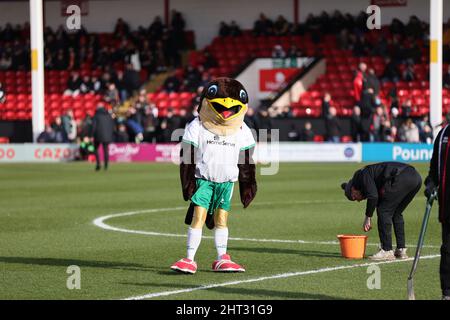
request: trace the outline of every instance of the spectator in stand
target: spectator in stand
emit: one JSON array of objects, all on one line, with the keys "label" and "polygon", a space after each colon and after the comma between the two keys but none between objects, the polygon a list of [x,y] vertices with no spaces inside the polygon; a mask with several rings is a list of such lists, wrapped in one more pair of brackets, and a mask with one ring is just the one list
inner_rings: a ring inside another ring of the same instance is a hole
[{"label": "spectator in stand", "polygon": [[273,22],[269,19],[262,13],[261,13],[258,20],[254,22],[253,30],[253,34],[256,36],[263,36],[272,35],[273,33]]},{"label": "spectator in stand", "polygon": [[298,66],[297,58],[302,56],[302,52],[293,44],[294,45],[291,45],[286,55],[289,60],[289,67],[293,68],[297,68]]},{"label": "spectator in stand", "polygon": [[[202,89],[212,80],[210,74],[207,72],[203,72],[201,76],[201,79],[198,88],[202,88]],[[191,92],[197,92],[197,88],[194,88],[196,89]]]},{"label": "spectator in stand", "polygon": [[215,58],[211,55],[209,51],[205,51],[204,56],[204,61],[203,66],[206,70],[212,68],[216,68],[218,65],[218,63]]},{"label": "spectator in stand", "polygon": [[51,124],[54,134],[54,138],[55,136],[54,142],[59,143],[64,143],[68,142],[67,132],[66,132],[62,123],[61,116],[60,118],[59,116],[55,118],[53,123]]},{"label": "spectator in stand", "polygon": [[179,109],[178,117],[179,119],[178,129],[184,129],[186,126],[188,122],[189,115],[187,114],[187,110],[183,108],[181,109]]},{"label": "spectator in stand", "polygon": [[128,94],[127,88],[124,79],[124,72],[120,70],[118,70],[115,77],[112,81],[115,85],[116,89],[118,90],[120,101],[125,101],[127,100],[129,95]]},{"label": "spectator in stand", "polygon": [[418,40],[423,39],[424,33],[424,27],[422,23],[417,16],[413,15],[414,16],[411,16],[408,23],[405,27],[404,30],[405,36],[413,38],[413,40]]},{"label": "spectator in stand", "polygon": [[119,93],[114,83],[109,83],[103,97],[105,101],[114,106],[118,105],[120,102],[120,98]]},{"label": "spectator in stand", "polygon": [[372,88],[374,96],[378,96],[380,92],[380,82],[373,68],[370,68],[368,71],[366,83],[366,88]]},{"label": "spectator in stand", "polygon": [[116,38],[123,38],[128,36],[130,32],[130,29],[128,24],[121,18],[119,18],[116,22],[115,28],[113,33]]},{"label": "spectator in stand", "polygon": [[329,115],[329,110],[331,106],[331,96],[329,92],[325,92],[324,96],[322,100],[322,116],[325,120]]},{"label": "spectator in stand", "polygon": [[273,25],[273,31],[274,35],[279,36],[283,36],[288,35],[289,32],[291,28],[291,26],[283,15],[279,15],[277,19]]},{"label": "spectator in stand", "polygon": [[382,139],[384,128],[383,126],[386,120],[387,120],[387,116],[384,112],[383,107],[380,106],[376,107],[375,112],[372,118],[371,129],[371,136],[370,140],[372,141],[376,141],[377,142],[382,141]]},{"label": "spectator in stand", "polygon": [[412,100],[410,99],[406,99],[402,105],[401,108],[401,117],[404,119],[409,118],[413,110]]},{"label": "spectator in stand", "polygon": [[300,134],[300,140],[306,142],[310,142],[314,141],[315,134],[314,133],[312,129],[312,125],[311,122],[307,121],[308,122],[305,122],[304,126]]},{"label": "spectator in stand", "polygon": [[290,129],[287,134],[288,140],[288,141],[293,142],[300,141],[300,134],[297,129],[294,123],[292,123]]},{"label": "spectator in stand", "polygon": [[420,142],[430,144],[434,143],[433,142],[433,132],[431,127],[429,124],[425,124],[423,128],[420,133]]},{"label": "spectator in stand", "polygon": [[61,48],[57,53],[56,58],[53,65],[55,70],[67,70],[68,64],[68,62],[66,58],[65,57],[64,52]]},{"label": "spectator in stand", "polygon": [[357,106],[353,107],[353,112],[350,121],[351,131],[352,141],[356,143],[356,142],[360,142],[363,141],[364,135],[364,131],[362,119],[361,114],[361,109]]},{"label": "spectator in stand", "polygon": [[71,46],[68,50],[68,61],[67,70],[75,70],[79,69],[79,65],[77,61],[75,52],[73,48]]},{"label": "spectator in stand", "polygon": [[450,89],[450,64],[447,69],[447,72],[444,74],[443,79],[443,84],[444,88],[449,89]]},{"label": "spectator in stand", "polygon": [[184,31],[186,24],[186,23],[181,13],[175,10],[172,10],[171,22],[171,26],[174,33],[175,37],[179,39],[179,41],[183,41],[184,39]]},{"label": "spectator in stand", "polygon": [[72,109],[68,109],[64,115],[61,118],[64,129],[67,134],[68,141],[70,142],[74,142],[76,140],[77,136],[77,126]]},{"label": "spectator in stand", "polygon": [[356,57],[360,57],[367,56],[369,51],[369,46],[366,41],[365,37],[362,35],[360,36],[356,35],[356,40],[353,45],[353,53]]},{"label": "spectator in stand", "polygon": [[96,94],[101,94],[103,85],[101,81],[97,76],[93,75],[91,81],[91,93]]},{"label": "spectator in stand", "polygon": [[349,33],[348,29],[342,29],[337,36],[337,44],[339,49],[344,50],[348,50],[350,47],[350,40]]},{"label": "spectator in stand", "polygon": [[391,123],[389,120],[385,120],[385,121],[383,124],[381,134],[381,141],[384,142],[391,142],[391,143],[396,141],[397,128],[394,125],[393,127]]},{"label": "spectator in stand", "polygon": [[92,137],[94,144],[95,150],[96,166],[95,170],[98,171],[101,169],[101,164],[99,154],[99,146],[102,145],[104,158],[104,170],[108,170],[109,156],[109,144],[114,141],[114,133],[115,123],[112,117],[103,104],[99,104],[93,118],[92,129]]},{"label": "spectator in stand", "polygon": [[165,27],[163,22],[161,16],[156,16],[153,21],[150,25],[148,29],[148,33],[150,37],[150,39],[154,41],[158,39],[160,39],[161,36]]},{"label": "spectator in stand", "polygon": [[414,143],[419,143],[420,141],[419,129],[418,129],[417,125],[415,125],[411,118],[408,118],[403,124],[400,128],[399,133],[399,138],[401,142]]},{"label": "spectator in stand", "polygon": [[256,121],[257,122],[255,115],[255,111],[254,109],[249,107],[246,114],[245,113],[244,121],[250,129],[254,129],[256,130],[258,129],[257,125]]},{"label": "spectator in stand", "polygon": [[179,118],[175,116],[172,108],[169,108],[166,117],[161,118],[160,120],[159,127],[157,131],[157,139],[156,137],[157,142],[163,142],[161,143],[171,142],[172,135],[173,131],[179,128],[180,126]]},{"label": "spectator in stand", "polygon": [[134,105],[127,110],[127,117],[126,124],[129,130],[133,135],[133,137],[136,143],[141,143],[144,139],[144,129],[142,125],[143,123],[143,117],[141,111],[136,109]]},{"label": "spectator in stand", "polygon": [[185,91],[191,92],[195,92],[200,85],[202,76],[198,69],[193,67],[194,66],[189,65],[186,70],[184,77],[184,87]]},{"label": "spectator in stand", "polygon": [[398,69],[398,64],[392,59],[388,57],[385,61],[385,66],[386,64],[382,77],[382,81],[385,82],[392,82],[397,83],[400,79],[400,73]]},{"label": "spectator in stand", "polygon": [[235,37],[241,36],[242,35],[242,31],[238,24],[237,25],[236,21],[232,20],[230,25],[229,28],[229,35]]},{"label": "spectator in stand", "polygon": [[277,59],[284,59],[286,56],[286,54],[284,50],[281,45],[275,45],[272,51],[272,58]]},{"label": "spectator in stand", "polygon": [[77,96],[79,93],[80,95],[80,88],[82,81],[80,77],[78,72],[72,72],[70,77],[68,80],[67,84],[67,88],[64,92],[64,95],[68,95]]},{"label": "spectator in stand", "polygon": [[359,105],[361,109],[362,117],[366,119],[371,118],[372,114],[374,113],[375,109],[377,106],[375,101],[374,92],[372,88],[368,88],[368,89],[363,91]]},{"label": "spectator in stand", "polygon": [[139,72],[134,69],[132,64],[131,63],[126,65],[126,68],[124,73],[123,78],[125,89],[127,92],[128,96],[131,96],[139,89],[140,85],[140,77]]},{"label": "spectator in stand", "polygon": [[93,88],[91,80],[89,76],[88,75],[84,75],[83,78],[79,88],[80,94],[85,94],[89,93],[93,91]]},{"label": "spectator in stand", "polygon": [[220,22],[219,31],[219,36],[222,37],[226,37],[230,35],[230,27],[223,21]]},{"label": "spectator in stand", "polygon": [[0,55],[0,70],[9,70],[12,65],[12,59],[9,53],[8,53],[5,52]]},{"label": "spectator in stand", "polygon": [[410,63],[406,66],[408,67],[403,71],[402,78],[404,81],[409,82],[414,81],[416,78],[414,69],[414,65]]},{"label": "spectator in stand", "polygon": [[287,119],[292,118],[294,117],[291,109],[290,106],[284,106],[281,111],[279,115],[279,118],[283,118]]},{"label": "spectator in stand", "polygon": [[329,108],[329,113],[325,121],[326,133],[327,137],[327,141],[335,143],[339,143],[340,141],[340,136],[341,128],[339,122],[337,118],[337,112],[336,108],[332,107]]},{"label": "spectator in stand", "polygon": [[54,143],[55,141],[55,133],[53,130],[52,126],[48,124],[45,125],[45,130],[41,133],[39,135],[37,139],[37,142],[40,143]]},{"label": "spectator in stand", "polygon": [[4,103],[6,100],[6,93],[1,82],[0,83],[0,103]]},{"label": "spectator in stand", "polygon": [[258,132],[257,131],[258,137],[258,141],[262,139],[265,142],[270,142],[271,140],[271,130],[273,126],[271,116],[270,118],[269,113],[267,109],[261,108],[263,109],[260,109],[256,117],[255,118],[257,124]]},{"label": "spectator in stand", "polygon": [[367,69],[367,65],[364,63],[360,63],[355,77],[353,81],[353,95],[356,103],[359,103],[361,100],[361,96],[364,88],[365,82],[365,73]]},{"label": "spectator in stand", "polygon": [[155,104],[153,103],[149,105],[149,107],[145,109],[145,115],[143,120],[144,136],[144,141],[149,142],[153,142],[156,138],[156,133],[158,126],[158,110]]},{"label": "spectator in stand", "polygon": [[129,136],[125,124],[121,123],[117,125],[117,131],[115,137],[115,142],[120,143],[126,143],[130,142]]},{"label": "spectator in stand", "polygon": [[393,107],[391,107],[390,113],[391,111],[390,117],[390,121],[393,127],[399,127],[401,123],[401,120],[399,116],[399,110],[397,108]]},{"label": "spectator in stand", "polygon": [[179,92],[179,91],[181,87],[181,82],[179,78],[174,74],[170,75],[172,76],[167,77],[163,84],[163,90],[168,93],[175,92]]}]

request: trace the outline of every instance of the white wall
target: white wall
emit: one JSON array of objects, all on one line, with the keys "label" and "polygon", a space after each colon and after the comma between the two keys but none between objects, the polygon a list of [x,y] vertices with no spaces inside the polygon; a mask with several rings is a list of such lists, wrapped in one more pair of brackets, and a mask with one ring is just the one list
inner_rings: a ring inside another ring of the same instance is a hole
[{"label": "white wall", "polygon": [[[227,0],[223,1],[217,0],[170,0],[170,7],[182,12],[187,22],[187,28],[195,30],[197,43],[200,48],[209,43],[218,32],[218,27],[221,20],[229,21],[234,20],[244,29],[250,29],[261,11],[265,13],[272,19],[281,14],[291,21],[293,20],[293,0]],[[118,17],[123,17],[133,29],[140,25],[148,26],[156,15],[164,16],[164,0],[90,0],[89,5],[89,16],[82,16],[82,22],[89,31],[100,32],[111,32]],[[309,13],[318,14],[324,11],[332,12],[336,9],[355,14],[366,9],[371,2],[370,0],[299,0],[299,19],[303,22]],[[404,21],[414,14],[425,21],[429,21],[429,0],[407,0],[409,4],[405,7],[382,7],[382,24],[390,23],[393,17],[397,17]],[[15,24],[24,22],[29,20],[29,2],[5,2],[1,1],[0,6],[0,25],[10,22]],[[56,27],[64,23],[64,19],[61,15],[60,1],[46,1],[46,22],[48,26]],[[444,0],[444,21],[450,18],[450,0]]]},{"label": "white wall", "polygon": [[[353,14],[357,14],[362,11],[366,11],[367,7],[371,4],[371,0],[344,0],[346,1],[338,0],[299,0],[300,3],[299,14],[300,21],[304,21],[309,14],[319,14],[323,11],[332,12],[336,9],[338,9],[342,12],[347,12]],[[398,18],[403,21],[407,21],[411,15],[416,15],[422,20],[429,21],[429,0],[407,0],[407,6],[403,7],[381,7],[381,12],[382,24],[389,24],[394,17]],[[444,17],[450,18],[450,3],[444,8]],[[449,1],[448,0],[444,0],[444,3]]]},{"label": "white wall", "polygon": [[171,7],[185,14],[184,15],[189,29],[194,29],[196,32],[197,46],[201,48],[209,43],[213,37],[217,35],[219,30],[219,25],[222,20],[229,22],[234,19],[243,29],[249,29],[253,27],[253,23],[262,11],[270,17],[276,17],[281,14],[285,16],[288,20],[292,20],[293,14],[293,4],[292,0],[231,0],[170,0]]},{"label": "white wall", "polygon": [[[112,32],[116,22],[119,17],[123,18],[130,26],[132,29],[136,29],[141,25],[145,27],[149,26],[155,17],[159,15],[164,21],[164,0],[97,0],[95,1],[89,1],[89,14],[81,17],[81,22],[86,29],[91,32]],[[51,1],[46,3],[46,24],[51,27],[55,28],[62,24],[65,25],[65,17],[61,17],[61,6],[60,1]]]}]

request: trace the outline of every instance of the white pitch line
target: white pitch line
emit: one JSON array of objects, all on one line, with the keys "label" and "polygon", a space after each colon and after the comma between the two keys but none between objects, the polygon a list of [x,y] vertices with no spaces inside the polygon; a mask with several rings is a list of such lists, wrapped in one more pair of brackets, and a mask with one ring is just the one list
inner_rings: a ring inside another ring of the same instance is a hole
[{"label": "white pitch line", "polygon": [[[175,295],[183,293],[188,293],[201,290],[205,290],[214,288],[230,286],[251,283],[275,279],[279,279],[307,275],[329,272],[363,267],[367,267],[373,265],[379,265],[412,261],[414,258],[407,258],[409,259],[378,262],[349,265],[345,265],[334,267],[330,267],[305,271],[286,273],[243,280],[212,284],[177,290],[158,292],[125,298],[124,300],[138,300],[149,299],[158,297]],[[421,259],[432,259],[440,257],[440,255],[429,255],[421,257]]]},{"label": "white pitch line", "polygon": [[[106,224],[105,221],[110,219],[146,213],[154,213],[170,211],[186,210],[186,207],[174,207],[170,208],[164,208],[150,209],[112,214],[96,218],[93,222],[93,224],[100,228],[107,230],[126,233],[156,236],[187,238],[186,234],[165,233],[149,231],[137,230],[116,227]],[[229,240],[234,241],[262,242],[269,243],[286,243],[305,244],[328,245],[339,245],[339,241],[316,241],[302,240],[280,239],[242,238],[240,237],[230,237]],[[315,203],[320,203],[316,200],[307,200],[303,201],[292,201],[292,203],[302,203],[306,204]],[[259,202],[254,205],[261,205],[274,204],[272,202],[263,203]],[[440,248],[439,246],[425,245],[422,247],[433,248]],[[211,236],[203,236],[202,239],[215,239]],[[380,244],[374,243],[368,243],[369,246],[377,246]],[[334,203],[338,201],[329,201],[329,203]],[[407,245],[410,247],[415,247],[412,245]]]}]

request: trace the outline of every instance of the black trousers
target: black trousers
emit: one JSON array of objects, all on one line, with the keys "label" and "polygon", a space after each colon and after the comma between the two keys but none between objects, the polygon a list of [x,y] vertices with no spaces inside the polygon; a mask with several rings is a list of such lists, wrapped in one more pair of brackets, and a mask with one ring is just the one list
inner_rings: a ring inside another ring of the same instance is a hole
[{"label": "black trousers", "polygon": [[442,223],[442,242],[441,251],[440,272],[441,288],[444,296],[450,296],[450,222]]},{"label": "black trousers", "polygon": [[397,248],[405,248],[406,244],[404,226],[403,212],[410,203],[421,188],[422,180],[417,171],[413,167],[407,168],[392,180],[386,183],[383,193],[377,207],[378,223],[378,228],[381,246],[383,250],[387,251],[392,250],[392,226],[393,226],[397,244]]},{"label": "black trousers", "polygon": [[95,141],[94,144],[95,150],[96,166],[99,167],[101,166],[100,159],[98,151],[99,146],[101,145],[103,146],[104,164],[105,168],[109,167],[108,166],[109,158],[109,143]]}]

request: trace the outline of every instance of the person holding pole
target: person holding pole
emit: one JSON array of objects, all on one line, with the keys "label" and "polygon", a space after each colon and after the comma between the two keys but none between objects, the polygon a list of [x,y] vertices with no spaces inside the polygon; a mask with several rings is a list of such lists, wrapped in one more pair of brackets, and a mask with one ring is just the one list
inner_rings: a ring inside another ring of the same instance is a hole
[{"label": "person holding pole", "polygon": [[425,196],[429,199],[436,190],[438,194],[439,212],[439,220],[442,225],[442,241],[441,250],[440,273],[440,278],[443,300],[450,300],[450,182],[450,176],[449,155],[450,145],[449,141],[450,131],[450,126],[446,125],[438,134],[435,140],[433,154],[430,163],[429,173],[425,181]]}]

